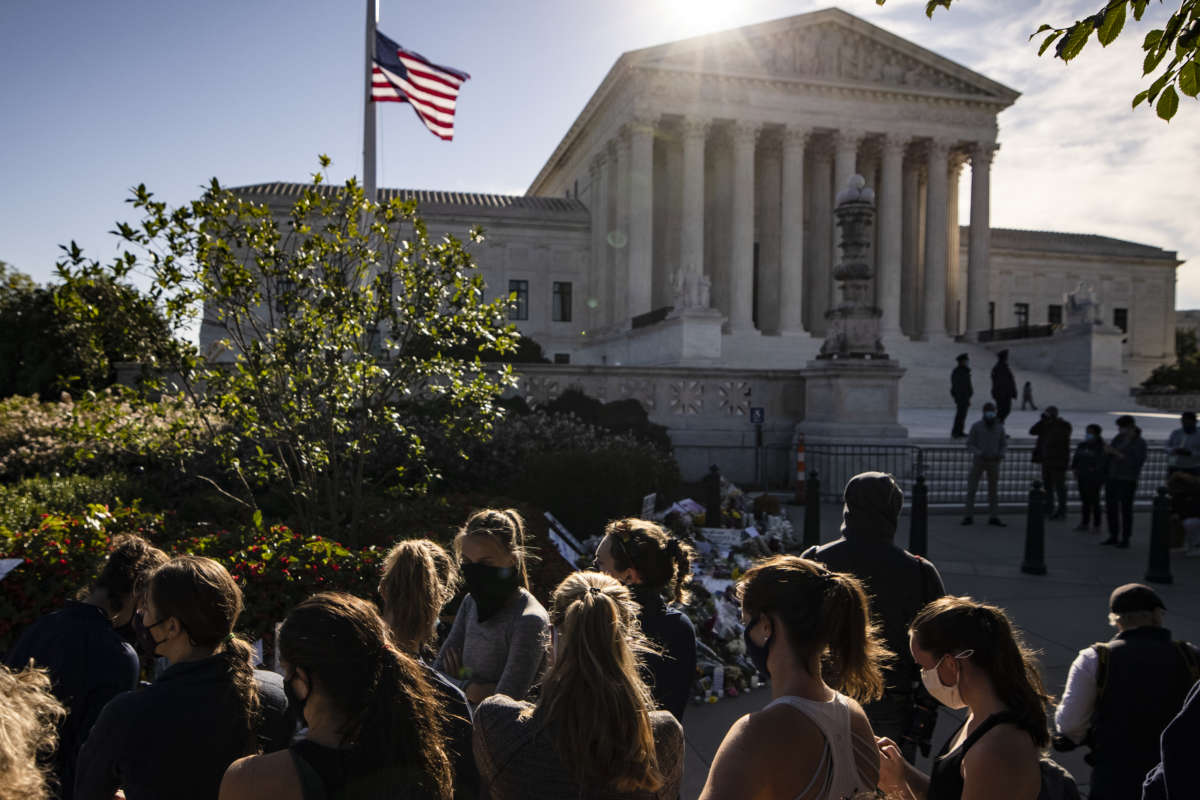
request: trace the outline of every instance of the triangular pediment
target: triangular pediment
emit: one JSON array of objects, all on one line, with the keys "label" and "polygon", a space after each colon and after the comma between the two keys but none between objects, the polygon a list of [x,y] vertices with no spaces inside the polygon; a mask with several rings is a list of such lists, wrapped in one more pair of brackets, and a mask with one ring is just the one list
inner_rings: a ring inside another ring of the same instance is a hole
[{"label": "triangular pediment", "polygon": [[644,49],[627,54],[630,66],[657,67],[706,73],[761,77],[771,79],[795,79],[858,85],[899,90],[937,92],[1012,102],[1018,93],[958,64],[838,9],[830,9]]}]

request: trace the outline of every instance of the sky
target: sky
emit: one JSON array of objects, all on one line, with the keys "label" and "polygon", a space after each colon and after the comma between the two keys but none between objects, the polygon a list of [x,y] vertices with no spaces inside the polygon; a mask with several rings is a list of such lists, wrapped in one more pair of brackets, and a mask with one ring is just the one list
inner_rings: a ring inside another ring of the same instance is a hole
[{"label": "sky", "polygon": [[[0,259],[44,282],[52,279],[60,245],[75,239],[92,257],[107,261],[117,253],[113,222],[137,219],[124,201],[140,182],[170,204],[187,203],[214,176],[226,185],[309,180],[323,152],[334,160],[326,176],[337,183],[361,171],[365,2],[310,0],[206,0],[200,4],[155,0],[0,0]],[[1001,150],[992,165],[992,226],[1094,233],[1161,246],[1191,260],[1178,273],[1177,308],[1200,307],[1200,237],[1195,192],[1200,183],[1200,103],[1183,97],[1176,118],[1168,125],[1129,99],[1149,83],[1141,78],[1141,38],[1165,19],[1174,3],[1152,3],[1142,23],[1128,22],[1124,34],[1105,50],[1093,41],[1071,65],[1038,55],[1028,36],[1042,22],[1065,24],[1094,12],[1102,0],[962,0],[926,19],[923,0],[840,0],[842,9],[1022,92],[1022,97],[999,117]],[[471,73],[459,97],[455,141],[444,143],[427,132],[406,105],[380,104],[378,186],[522,194],[619,55],[624,51],[828,7],[832,0],[447,0],[379,0],[379,30],[433,61]],[[962,179],[960,220],[969,220],[969,168]]]}]

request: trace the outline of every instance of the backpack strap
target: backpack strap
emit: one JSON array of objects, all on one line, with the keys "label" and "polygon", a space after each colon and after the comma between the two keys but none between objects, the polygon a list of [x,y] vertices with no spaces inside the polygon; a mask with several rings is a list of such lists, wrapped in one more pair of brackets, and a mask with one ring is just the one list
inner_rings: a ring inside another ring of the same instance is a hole
[{"label": "backpack strap", "polygon": [[301,786],[303,800],[327,800],[327,794],[323,780],[312,765],[294,748],[289,748],[289,753],[296,769]]}]

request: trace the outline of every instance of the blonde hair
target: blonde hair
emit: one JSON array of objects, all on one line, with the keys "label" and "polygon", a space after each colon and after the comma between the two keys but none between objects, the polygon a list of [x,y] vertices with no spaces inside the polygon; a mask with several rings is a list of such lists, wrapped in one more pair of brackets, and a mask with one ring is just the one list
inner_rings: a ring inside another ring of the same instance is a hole
[{"label": "blonde hair", "polygon": [[651,693],[639,675],[640,655],[654,651],[638,626],[638,609],[628,590],[612,577],[594,572],[578,572],[566,577],[554,592],[549,619],[559,634],[553,662],[543,681],[539,702],[532,712],[553,727],[555,745],[561,759],[581,786],[606,786],[622,792],[659,790],[665,784],[658,762],[649,712],[656,707]]},{"label": "blonde hair", "polygon": [[446,551],[428,538],[400,541],[389,552],[383,562],[378,588],[382,603],[383,616],[392,631],[393,638],[400,648],[411,653],[418,653],[434,637],[440,609],[454,596],[457,579],[457,569]]},{"label": "blonde hair", "polygon": [[466,537],[480,535],[490,536],[513,556],[518,577],[523,588],[530,590],[526,562],[529,557],[526,545],[525,523],[522,516],[515,508],[506,509],[483,509],[470,515],[456,536],[454,542],[455,551],[461,556],[461,543]]},{"label": "blonde hair", "polygon": [[742,578],[736,590],[743,611],[751,617],[770,611],[778,616],[793,647],[806,663],[814,654],[821,657],[823,674],[832,687],[862,703],[882,698],[885,684],[881,667],[895,656],[884,645],[878,627],[871,619],[869,601],[860,581],[848,573],[831,572],[819,563],[790,555],[779,555],[756,562]]},{"label": "blonde hair", "polygon": [[50,797],[53,777],[37,762],[54,751],[58,739],[57,725],[68,712],[51,692],[51,682],[47,672],[31,666],[17,673],[0,664],[0,800],[42,800]]}]

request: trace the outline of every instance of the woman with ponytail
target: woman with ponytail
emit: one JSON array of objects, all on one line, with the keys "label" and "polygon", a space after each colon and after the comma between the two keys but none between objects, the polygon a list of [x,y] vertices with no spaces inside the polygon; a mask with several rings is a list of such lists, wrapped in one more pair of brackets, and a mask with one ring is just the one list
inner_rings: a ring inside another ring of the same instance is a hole
[{"label": "woman with ponytail", "polygon": [[609,523],[595,555],[596,568],[626,585],[639,607],[639,624],[643,633],[659,651],[645,655],[644,677],[652,692],[658,707],[670,711],[680,722],[688,702],[695,672],[697,646],[694,625],[678,606],[689,602],[688,584],[691,580],[692,548],[671,535],[656,523],[629,517]]},{"label": "woman with ponytail", "polygon": [[427,539],[412,539],[399,542],[389,552],[384,560],[378,588],[383,616],[397,648],[413,658],[429,682],[446,717],[448,746],[453,764],[456,797],[477,798],[479,794],[479,778],[472,751],[472,715],[463,692],[439,672],[426,663],[425,656],[434,637],[440,610],[455,595],[458,577],[457,568],[450,556],[439,544]]},{"label": "woman with ponytail", "polygon": [[165,657],[170,665],[147,689],[120,695],[105,706],[80,753],[75,790],[76,800],[110,800],[118,788],[131,800],[169,797],[175,800],[210,800],[217,795],[222,775],[231,763],[244,755],[286,748],[290,734],[283,683],[276,673],[254,670],[250,645],[232,632],[243,607],[241,591],[225,568],[211,559],[183,555],[167,562],[151,573],[144,598],[143,619],[154,646],[154,654]]},{"label": "woman with ponytail", "polygon": [[849,574],[831,572],[816,562],[781,554],[752,565],[738,585],[747,650],[755,665],[771,679],[772,701],[761,711],[742,717],[730,729],[717,752],[700,800],[835,800],[875,789],[880,766],[872,730],[860,704],[880,697],[885,686],[881,666],[890,656],[870,618],[868,601],[861,583]]},{"label": "woman with ponytail", "polygon": [[555,800],[585,796],[597,800],[651,799],[674,800],[678,794],[683,762],[683,733],[679,722],[667,711],[655,711],[653,698],[639,675],[639,656],[651,647],[637,628],[637,608],[627,589],[615,580],[600,573],[581,572],[567,577],[554,592],[551,615],[555,637],[552,662],[535,705],[497,695],[486,700],[476,710],[474,750],[486,791],[492,800]]},{"label": "woman with ponytail", "polygon": [[904,798],[939,800],[1001,800],[1036,800],[1042,788],[1041,752],[1050,742],[1047,707],[1051,699],[1044,690],[1036,662],[1002,609],[963,597],[946,596],[929,604],[917,615],[910,628],[910,648],[926,688],[941,703],[952,709],[968,708],[968,719],[946,743],[928,777],[903,759],[893,741],[882,737],[879,741],[882,764],[880,788]]},{"label": "woman with ponytail", "polygon": [[524,520],[515,509],[488,509],[472,513],[456,537],[454,542],[467,592],[434,665],[464,692],[472,706],[493,694],[503,694],[518,700],[526,698],[545,666],[548,620],[546,610],[529,591],[526,561]]},{"label": "woman with ponytail", "polygon": [[385,624],[372,604],[348,594],[320,593],[300,603],[288,615],[279,633],[280,666],[286,673],[284,687],[307,727],[306,738],[292,744],[288,751],[243,759],[230,766],[221,785],[220,800],[313,800],[318,798],[332,800],[450,800],[454,795],[451,761],[445,738],[446,721],[440,704],[418,661],[393,646]]}]

